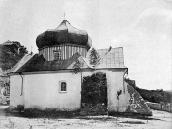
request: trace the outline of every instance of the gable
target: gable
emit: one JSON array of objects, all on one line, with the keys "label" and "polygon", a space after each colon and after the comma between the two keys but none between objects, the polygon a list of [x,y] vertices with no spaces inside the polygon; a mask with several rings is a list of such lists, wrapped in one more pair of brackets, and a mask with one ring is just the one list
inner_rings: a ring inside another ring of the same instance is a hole
[{"label": "gable", "polygon": [[89,63],[86,59],[87,58],[85,58],[81,56],[77,59],[78,60],[73,61],[69,67],[67,68],[69,69],[73,69],[78,61],[79,61],[81,69],[82,68],[92,68]]}]

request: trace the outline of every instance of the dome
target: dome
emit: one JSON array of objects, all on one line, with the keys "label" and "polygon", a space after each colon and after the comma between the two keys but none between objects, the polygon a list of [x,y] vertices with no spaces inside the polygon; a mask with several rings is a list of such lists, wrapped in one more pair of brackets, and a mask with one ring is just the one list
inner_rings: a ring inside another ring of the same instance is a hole
[{"label": "dome", "polygon": [[86,31],[77,29],[70,24],[67,20],[63,20],[59,26],[57,28],[53,29],[48,29],[48,30],[44,32],[37,36],[36,43],[39,49],[44,48],[42,47],[47,47],[56,45],[67,44],[79,45],[84,46],[88,49],[91,47],[91,40]]}]

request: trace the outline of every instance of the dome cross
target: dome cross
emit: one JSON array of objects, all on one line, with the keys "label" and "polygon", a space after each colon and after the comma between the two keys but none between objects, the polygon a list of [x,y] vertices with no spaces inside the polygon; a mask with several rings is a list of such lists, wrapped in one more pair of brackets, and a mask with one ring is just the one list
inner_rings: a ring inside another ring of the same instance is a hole
[{"label": "dome cross", "polygon": [[64,12],[63,16],[63,20],[66,20],[66,13]]}]

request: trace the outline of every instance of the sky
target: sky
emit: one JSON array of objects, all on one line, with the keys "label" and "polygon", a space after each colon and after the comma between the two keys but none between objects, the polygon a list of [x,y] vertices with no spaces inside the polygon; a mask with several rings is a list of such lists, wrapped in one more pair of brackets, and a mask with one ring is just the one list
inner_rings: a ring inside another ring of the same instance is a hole
[{"label": "sky", "polygon": [[58,26],[64,18],[64,14],[65,12],[65,17],[75,28],[86,30],[92,39],[92,44],[96,49],[103,48],[109,48],[109,46],[116,47],[123,47],[124,51],[124,56],[125,66],[127,66],[129,70],[129,78],[136,80],[136,84],[141,88],[150,89],[157,89],[172,90],[172,14],[172,0],[0,0],[0,44],[8,40],[18,41],[27,47],[28,50],[37,53],[38,49],[35,42],[38,35],[48,29],[52,29]]}]

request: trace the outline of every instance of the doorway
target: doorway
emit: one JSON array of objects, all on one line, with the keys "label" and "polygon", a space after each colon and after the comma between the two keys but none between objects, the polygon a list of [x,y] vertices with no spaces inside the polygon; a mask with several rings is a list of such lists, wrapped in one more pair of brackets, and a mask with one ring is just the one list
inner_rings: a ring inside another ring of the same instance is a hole
[{"label": "doorway", "polygon": [[106,74],[102,72],[98,72],[96,73],[95,73],[90,76],[83,77],[83,81],[81,89],[81,102],[82,108],[86,108],[90,111],[97,114],[107,114],[107,83]]}]

